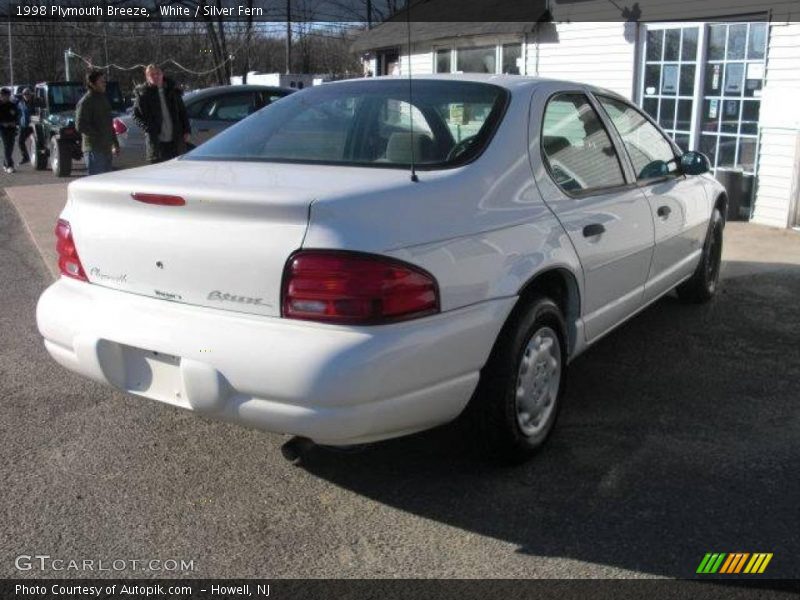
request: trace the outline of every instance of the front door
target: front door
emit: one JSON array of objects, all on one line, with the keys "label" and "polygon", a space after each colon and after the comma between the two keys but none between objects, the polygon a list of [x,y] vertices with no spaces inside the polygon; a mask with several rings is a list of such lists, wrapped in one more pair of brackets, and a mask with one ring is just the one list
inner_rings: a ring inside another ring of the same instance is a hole
[{"label": "front door", "polygon": [[584,90],[557,92],[557,84],[545,85],[535,94],[532,105],[531,134],[531,157],[537,183],[545,201],[563,225],[580,259],[584,275],[584,296],[581,306],[587,341],[592,341],[638,310],[642,304],[644,287],[652,258],[654,239],[653,223],[648,204],[638,188],[626,176],[623,165],[608,132]]},{"label": "front door", "polygon": [[708,225],[710,206],[701,177],[683,175],[680,170],[678,152],[669,139],[635,107],[617,98],[597,95],[598,100],[620,137],[630,160],[638,184],[650,207],[655,225],[655,250],[643,299],[647,302],[667,292],[693,272],[700,257]]}]

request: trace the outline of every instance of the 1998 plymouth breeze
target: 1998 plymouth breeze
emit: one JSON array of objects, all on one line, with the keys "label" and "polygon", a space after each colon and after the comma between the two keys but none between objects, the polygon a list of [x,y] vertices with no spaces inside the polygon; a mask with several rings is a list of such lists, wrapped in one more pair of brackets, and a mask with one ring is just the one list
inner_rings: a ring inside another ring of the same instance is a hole
[{"label": "1998 plymouth breeze", "polygon": [[294,94],[251,116],[180,159],[152,166],[73,181],[56,231],[61,278],[45,291],[38,304],[38,327],[53,358],[67,368],[130,393],[270,431],[299,435],[327,445],[348,445],[404,435],[451,421],[466,410],[491,454],[512,462],[526,459],[544,442],[555,423],[570,361],[606,333],[672,289],[689,302],[709,301],[717,288],[727,199],[702,154],[681,151],[643,112],[615,94],[583,84],[513,76],[456,75],[415,79],[381,78],[330,83]]}]

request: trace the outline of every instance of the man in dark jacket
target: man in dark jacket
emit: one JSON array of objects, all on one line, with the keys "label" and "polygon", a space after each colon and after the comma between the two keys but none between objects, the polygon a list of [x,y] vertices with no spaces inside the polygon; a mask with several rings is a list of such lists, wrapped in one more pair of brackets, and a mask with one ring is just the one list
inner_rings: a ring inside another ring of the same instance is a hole
[{"label": "man in dark jacket", "polygon": [[33,130],[31,123],[31,117],[37,105],[37,102],[30,88],[25,88],[22,93],[21,98],[17,101],[17,106],[19,110],[19,135],[18,144],[22,157],[20,164],[28,163],[30,159],[27,147],[27,141]]},{"label": "man in dark jacket", "polygon": [[145,70],[146,84],[136,87],[135,93],[133,117],[137,125],[143,129],[146,135],[147,160],[151,163],[162,162],[173,158],[185,152],[190,133],[190,124],[181,93],[172,80],[165,78],[163,72],[158,66],[151,64]]},{"label": "man in dark jacket", "polygon": [[15,172],[13,160],[14,141],[16,136],[18,116],[18,110],[15,103],[11,101],[11,91],[5,87],[0,90],[0,137],[2,141],[4,149],[4,171],[9,174]]},{"label": "man in dark jacket", "polygon": [[105,74],[99,70],[92,70],[86,76],[87,93],[79,100],[76,110],[76,127],[82,137],[82,147],[87,163],[87,170],[89,175],[100,174],[112,170],[112,154],[118,153],[119,146],[112,122],[112,109],[106,93],[106,85]]}]

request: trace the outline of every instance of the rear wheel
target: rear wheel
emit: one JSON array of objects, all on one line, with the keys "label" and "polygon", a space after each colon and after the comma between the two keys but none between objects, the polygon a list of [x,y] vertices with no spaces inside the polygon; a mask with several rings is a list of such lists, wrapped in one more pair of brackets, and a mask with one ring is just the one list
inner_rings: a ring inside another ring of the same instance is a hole
[{"label": "rear wheel", "polygon": [[720,273],[723,238],[724,220],[719,210],[715,208],[713,212],[700,262],[691,278],[676,288],[679,298],[683,301],[690,303],[702,303],[710,301],[717,291]]},{"label": "rear wheel", "polygon": [[566,348],[564,319],[557,305],[551,299],[540,297],[532,300],[505,326],[484,369],[470,409],[473,422],[491,457],[509,463],[520,463],[530,458],[544,443],[554,427],[566,383]]},{"label": "rear wheel", "polygon": [[68,144],[60,142],[57,138],[53,137],[51,141],[50,158],[51,169],[56,177],[66,177],[71,174],[72,166],[72,156]]}]

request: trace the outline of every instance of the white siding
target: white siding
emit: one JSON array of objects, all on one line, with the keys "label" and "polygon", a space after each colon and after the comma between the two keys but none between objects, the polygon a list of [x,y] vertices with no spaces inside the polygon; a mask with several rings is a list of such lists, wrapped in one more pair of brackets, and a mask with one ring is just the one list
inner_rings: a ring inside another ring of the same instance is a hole
[{"label": "white siding", "polygon": [[530,35],[532,42],[528,45],[527,62],[527,72],[532,75],[560,79],[574,80],[599,86],[613,90],[629,98],[633,97],[636,38],[635,25],[618,22],[572,22],[545,26],[541,31]]},{"label": "white siding", "polygon": [[[412,44],[411,65],[411,69],[412,75],[425,75],[433,73],[433,48],[431,44],[426,43]],[[400,73],[404,75],[408,74],[409,59],[406,45],[401,49],[400,68]]]},{"label": "white siding", "polygon": [[800,23],[771,25],[768,49],[766,79],[760,118],[761,124],[761,137],[756,198],[752,220],[757,223],[779,227],[794,225],[800,182],[800,112],[797,108],[797,100],[800,96]]}]

